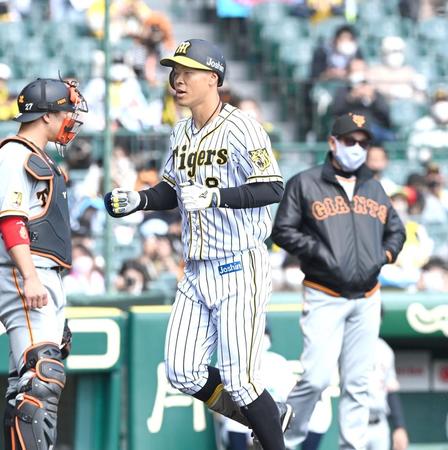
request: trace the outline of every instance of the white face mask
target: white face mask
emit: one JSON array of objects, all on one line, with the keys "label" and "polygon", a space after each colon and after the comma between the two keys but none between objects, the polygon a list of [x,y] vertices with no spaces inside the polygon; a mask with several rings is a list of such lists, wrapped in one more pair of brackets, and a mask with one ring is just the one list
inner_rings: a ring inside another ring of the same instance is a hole
[{"label": "white face mask", "polygon": [[438,101],[431,108],[433,116],[435,117],[438,122],[444,123],[448,123],[448,101]]},{"label": "white face mask", "polygon": [[352,56],[356,53],[357,49],[357,44],[353,41],[344,41],[337,44],[337,51],[340,53],[345,56]]},{"label": "white face mask", "polygon": [[359,72],[354,72],[349,75],[349,81],[352,85],[356,85],[362,83],[366,81],[366,77],[364,73],[365,72],[357,71]]},{"label": "white face mask", "polygon": [[385,63],[390,67],[394,68],[398,68],[403,66],[405,61],[405,55],[401,52],[392,52],[385,55]]},{"label": "white face mask", "polygon": [[90,257],[86,255],[87,256],[80,256],[73,261],[72,270],[77,273],[82,274],[89,274],[93,267],[93,261]]},{"label": "white face mask", "polygon": [[352,146],[347,146],[342,143],[335,138],[334,139],[336,150],[334,156],[343,171],[351,173],[357,170],[366,160],[367,155],[367,151],[361,147],[358,143]]}]

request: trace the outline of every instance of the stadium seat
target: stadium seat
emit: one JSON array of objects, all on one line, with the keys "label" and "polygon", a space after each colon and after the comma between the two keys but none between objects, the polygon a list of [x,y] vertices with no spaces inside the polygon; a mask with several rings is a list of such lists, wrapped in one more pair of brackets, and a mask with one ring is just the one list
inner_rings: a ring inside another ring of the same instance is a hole
[{"label": "stadium seat", "polygon": [[287,15],[286,5],[280,2],[276,1],[271,1],[267,2],[263,2],[256,5],[251,9],[251,13],[250,18],[256,22],[263,24],[269,22],[274,23],[278,23],[282,21]]},{"label": "stadium seat", "polygon": [[434,17],[419,23],[417,26],[418,27],[417,31],[418,35],[426,41],[434,42],[435,41],[446,41],[448,38],[448,22],[446,17]]},{"label": "stadium seat", "polygon": [[12,56],[17,43],[27,41],[27,32],[25,27],[22,22],[2,22],[0,25],[0,56]]},{"label": "stadium seat", "polygon": [[42,42],[35,40],[28,41],[19,41],[14,44],[14,57],[13,59],[17,75],[22,78],[36,78],[39,76],[47,62],[47,57]]},{"label": "stadium seat", "polygon": [[385,16],[384,3],[381,1],[365,1],[359,6],[358,11],[358,20],[361,25],[369,24],[371,22],[380,22]]},{"label": "stadium seat", "polygon": [[394,100],[390,102],[390,114],[392,123],[394,127],[401,137],[405,137],[413,123],[423,115],[423,106],[411,100]]},{"label": "stadium seat", "polygon": [[18,130],[18,126],[17,122],[9,121],[0,121],[0,139],[3,139],[8,136],[16,134],[17,130]]}]

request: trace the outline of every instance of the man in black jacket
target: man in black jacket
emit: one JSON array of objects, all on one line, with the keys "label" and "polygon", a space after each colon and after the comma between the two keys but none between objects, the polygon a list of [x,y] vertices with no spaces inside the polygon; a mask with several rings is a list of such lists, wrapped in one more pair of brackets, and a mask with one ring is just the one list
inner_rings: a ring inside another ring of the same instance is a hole
[{"label": "man in black jacket", "polygon": [[304,275],[304,300],[301,324],[304,340],[304,347],[301,359],[305,371],[303,377],[289,395],[288,402],[294,407],[296,415],[286,436],[287,446],[297,445],[305,439],[309,419],[322,391],[329,385],[331,375],[338,363],[341,377],[340,418],[340,450],[365,450],[368,421],[368,376],[373,364],[373,354],[379,332],[381,302],[377,277],[382,266],[395,260],[403,245],[405,238],[404,227],[379,182],[374,179],[372,173],[364,164],[372,134],[364,116],[350,113],[336,119],[329,140],[330,151],[324,164],[299,173],[289,180],[275,220],[272,236],[274,242],[300,259]]}]

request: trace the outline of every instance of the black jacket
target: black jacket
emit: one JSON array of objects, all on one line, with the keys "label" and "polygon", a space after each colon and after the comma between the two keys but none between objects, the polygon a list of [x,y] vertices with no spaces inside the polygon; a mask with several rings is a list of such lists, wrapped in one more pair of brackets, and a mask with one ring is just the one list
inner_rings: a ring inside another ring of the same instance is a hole
[{"label": "black jacket", "polygon": [[350,202],[343,188],[336,179],[336,171],[332,164],[329,154],[325,163],[307,170],[296,175],[288,181],[283,198],[277,211],[272,236],[274,242],[301,260],[301,268],[305,275],[305,285],[325,291],[331,295],[358,298],[373,292],[378,284],[378,275],[382,266],[395,260],[405,241],[405,231],[402,223],[379,182],[374,179],[371,171],[364,164],[356,173],[357,179],[352,203]]}]

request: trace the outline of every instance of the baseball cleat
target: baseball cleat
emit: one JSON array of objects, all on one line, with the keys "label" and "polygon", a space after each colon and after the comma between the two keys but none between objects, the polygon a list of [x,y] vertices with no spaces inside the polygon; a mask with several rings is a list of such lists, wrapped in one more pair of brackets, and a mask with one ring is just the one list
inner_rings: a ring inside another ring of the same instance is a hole
[{"label": "baseball cleat", "polygon": [[[294,412],[292,406],[288,403],[284,403],[279,405],[279,407],[281,414],[281,421],[282,431],[284,434],[289,427],[291,421],[294,416]],[[284,411],[282,413],[282,409],[283,407]]]}]

